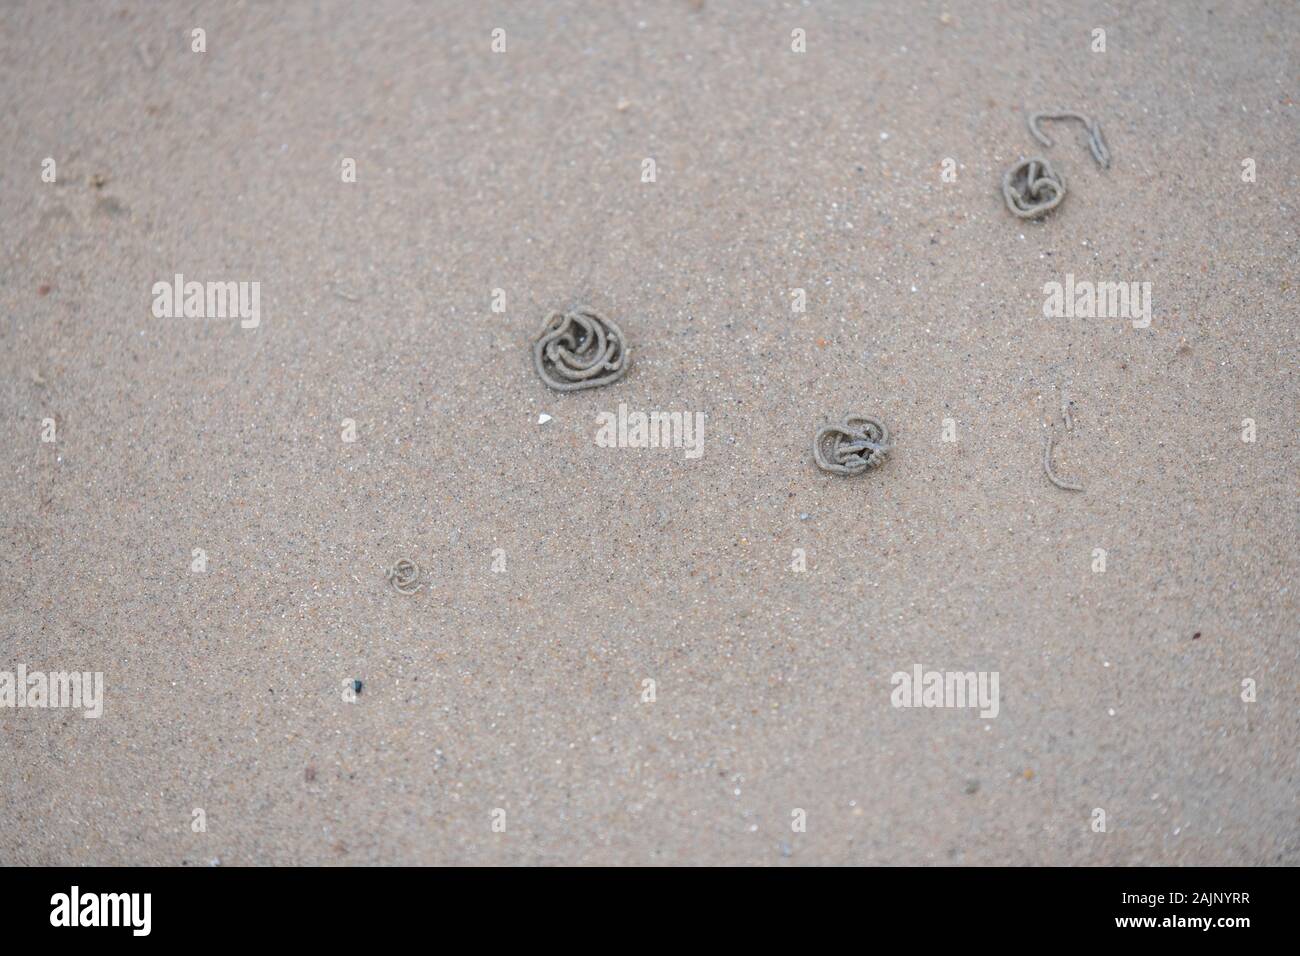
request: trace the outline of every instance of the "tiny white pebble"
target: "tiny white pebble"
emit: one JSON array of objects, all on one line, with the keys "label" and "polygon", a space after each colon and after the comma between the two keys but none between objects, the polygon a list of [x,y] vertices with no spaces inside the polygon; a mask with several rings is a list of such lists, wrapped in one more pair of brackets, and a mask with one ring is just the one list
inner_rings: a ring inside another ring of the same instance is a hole
[{"label": "tiny white pebble", "polygon": [[538,424],[544,424],[552,420],[552,416],[544,413],[540,413],[538,419]]}]

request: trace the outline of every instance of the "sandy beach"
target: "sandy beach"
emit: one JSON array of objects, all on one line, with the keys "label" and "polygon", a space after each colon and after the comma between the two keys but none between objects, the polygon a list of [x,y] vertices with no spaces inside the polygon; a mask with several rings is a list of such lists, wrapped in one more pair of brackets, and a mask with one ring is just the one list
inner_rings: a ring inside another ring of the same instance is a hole
[{"label": "sandy beach", "polygon": [[[14,704],[0,696],[0,864],[191,865],[1297,865],[1300,861],[1299,381],[1299,7],[1291,2],[883,2],[154,3],[114,1],[0,7],[0,672],[13,672]],[[626,376],[601,388],[561,393],[542,384],[530,351],[548,313],[585,305],[618,322],[631,357]],[[891,431],[888,460],[859,476],[830,475],[813,464],[814,432],[851,414],[877,415]],[[895,674],[997,675],[996,716],[969,706],[897,706]],[[702,420],[698,447],[604,447],[597,422],[621,410]],[[1004,169],[1040,154],[1064,177],[1066,199],[1043,220],[1013,218],[1000,191]],[[153,289],[184,282],[258,284],[257,316],[187,316]],[[16,704],[24,672],[102,673],[102,710]],[[1125,283],[1133,314],[1044,315],[1050,284]],[[1028,114],[1074,109],[1100,124],[1112,161],[1101,169],[1077,122],[1045,123],[1054,145],[1034,142]],[[420,590],[401,594],[384,575],[401,558],[420,566]],[[1053,487],[1042,466],[1049,433],[1055,472],[1084,491]]]}]

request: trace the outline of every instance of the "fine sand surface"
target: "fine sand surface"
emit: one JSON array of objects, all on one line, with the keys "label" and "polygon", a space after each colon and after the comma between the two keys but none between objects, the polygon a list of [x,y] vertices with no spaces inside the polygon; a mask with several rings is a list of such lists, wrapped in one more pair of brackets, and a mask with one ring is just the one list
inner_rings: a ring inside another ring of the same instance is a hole
[{"label": "fine sand surface", "polygon": [[[104,713],[0,707],[0,864],[1300,864],[1298,521],[1298,7],[1292,2],[883,2],[156,3],[112,1],[0,8],[0,671],[103,671]],[[534,374],[529,347],[547,311],[582,302],[608,313],[627,333],[633,361],[625,379],[599,390],[554,394]],[[897,444],[884,467],[854,479],[821,474],[811,460],[814,429],[853,411],[883,417]],[[151,287],[181,272],[188,280],[260,282],[260,327],[225,318],[155,318]],[[891,674],[914,669],[998,673],[1000,712],[891,707]],[[596,446],[597,413],[629,410],[704,412],[704,453]],[[1150,282],[1153,319],[1043,317],[1045,283]],[[1065,204],[1041,223],[1012,219],[999,192],[1002,170],[1035,152],[1048,156],[1069,184]],[[1078,124],[1053,124],[1050,150],[1029,138],[1027,110],[1080,109],[1100,122],[1114,162],[1098,169]],[[383,569],[404,556],[423,566],[429,584],[410,597],[389,587]],[[1054,424],[1057,470],[1084,493],[1049,485],[1041,451]],[[206,53],[190,51],[191,28],[206,30]]]}]

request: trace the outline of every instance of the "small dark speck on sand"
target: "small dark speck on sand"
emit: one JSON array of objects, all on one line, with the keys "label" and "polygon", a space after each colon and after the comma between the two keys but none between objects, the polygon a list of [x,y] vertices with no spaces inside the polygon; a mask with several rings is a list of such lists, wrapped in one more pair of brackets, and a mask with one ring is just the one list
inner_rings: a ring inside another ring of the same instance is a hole
[{"label": "small dark speck on sand", "polygon": [[1196,640],[1200,638],[1201,636],[1201,632],[1197,631],[1199,632],[1195,632],[1192,636],[1192,640]]},{"label": "small dark speck on sand", "polygon": [[305,768],[304,775],[305,779],[308,783],[315,781],[317,775],[317,771],[315,767],[310,765]]},{"label": "small dark speck on sand", "polygon": [[964,789],[965,794],[972,795],[978,791],[980,787],[979,780],[971,779],[966,782]]},{"label": "small dark speck on sand", "polygon": [[362,693],[363,686],[363,682],[358,679],[354,679],[352,683],[354,692],[358,694]]},{"label": "small dark speck on sand", "polygon": [[43,284],[37,287],[37,295],[43,297],[50,293],[52,287],[48,284]]},{"label": "small dark speck on sand", "polygon": [[96,212],[112,217],[118,217],[126,215],[129,211],[126,206],[113,196],[108,196],[98,199],[95,206]]}]

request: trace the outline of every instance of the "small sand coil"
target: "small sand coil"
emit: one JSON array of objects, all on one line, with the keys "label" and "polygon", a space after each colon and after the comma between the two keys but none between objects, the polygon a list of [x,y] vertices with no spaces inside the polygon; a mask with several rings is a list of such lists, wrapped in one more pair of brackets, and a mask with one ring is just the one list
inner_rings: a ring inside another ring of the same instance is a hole
[{"label": "small sand coil", "polygon": [[813,451],[815,462],[823,471],[841,475],[856,475],[882,464],[892,447],[888,430],[882,421],[872,416],[852,415],[845,418],[841,424],[823,426],[817,430],[814,440]]},{"label": "small sand coil", "polygon": [[415,594],[424,584],[420,581],[421,571],[417,564],[407,559],[400,559],[392,568],[386,569],[385,575],[397,592],[404,594]]},{"label": "small sand coil", "polygon": [[[1062,202],[1066,192],[1063,178],[1055,171],[1044,157],[1034,157],[1021,160],[1004,173],[1002,184],[1004,197],[1011,212],[1019,218],[1034,219],[1045,215]],[[1037,111],[1028,115],[1028,125],[1031,135],[1044,146],[1051,147],[1054,142],[1039,128],[1043,120],[1074,120],[1083,124],[1087,132],[1089,148],[1098,164],[1105,170],[1110,164],[1110,154],[1097,122],[1076,111]]]},{"label": "small sand coil", "polygon": [[[1050,426],[1046,436],[1043,459],[1043,467],[1048,480],[1056,487],[1069,491],[1084,491],[1082,486],[1066,481],[1055,474],[1052,461],[1055,444],[1054,430]],[[1075,403],[1067,397],[1063,397],[1061,407],[1061,419],[1066,431],[1072,431],[1074,427],[1074,420],[1072,410]]]},{"label": "small sand coil", "polygon": [[1062,178],[1042,156],[1020,160],[1004,173],[1002,181],[1003,196],[1009,209],[1015,216],[1024,219],[1034,219],[1044,216],[1062,202],[1066,194],[1066,186]]},{"label": "small sand coil", "polygon": [[630,353],[625,344],[621,331],[615,323],[585,306],[568,312],[552,311],[547,317],[533,347],[534,364],[539,376],[548,387],[561,392],[597,387],[615,382],[626,373]]},{"label": "small sand coil", "polygon": [[1055,486],[1064,490],[1081,492],[1085,490],[1082,486],[1065,481],[1054,473],[1052,461],[1055,439],[1050,430],[1046,437],[1043,461],[1044,471],[1049,481]]},{"label": "small sand coil", "polygon": [[1101,133],[1099,124],[1083,114],[1073,111],[1058,111],[1054,112],[1041,111],[1030,114],[1028,118],[1029,130],[1036,140],[1046,147],[1051,147],[1054,142],[1038,127],[1041,120],[1077,120],[1084,125],[1088,134],[1088,142],[1089,148],[1098,164],[1105,170],[1110,164],[1110,154]]}]

